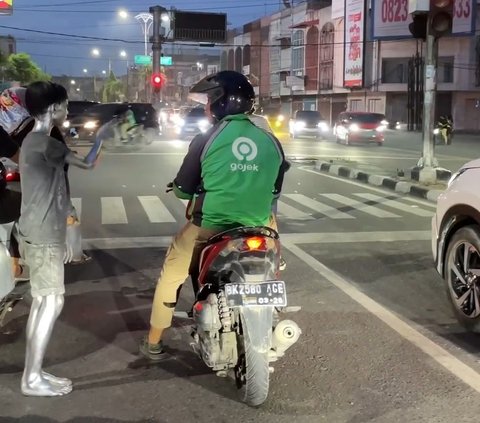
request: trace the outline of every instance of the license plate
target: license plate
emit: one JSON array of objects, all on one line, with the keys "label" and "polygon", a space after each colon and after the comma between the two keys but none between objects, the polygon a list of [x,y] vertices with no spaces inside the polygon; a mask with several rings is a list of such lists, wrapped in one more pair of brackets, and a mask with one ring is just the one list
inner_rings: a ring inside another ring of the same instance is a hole
[{"label": "license plate", "polygon": [[228,306],[232,307],[247,306],[287,306],[285,283],[284,281],[267,281],[269,282],[255,283],[247,283],[237,284],[231,283],[225,285],[225,293]]}]

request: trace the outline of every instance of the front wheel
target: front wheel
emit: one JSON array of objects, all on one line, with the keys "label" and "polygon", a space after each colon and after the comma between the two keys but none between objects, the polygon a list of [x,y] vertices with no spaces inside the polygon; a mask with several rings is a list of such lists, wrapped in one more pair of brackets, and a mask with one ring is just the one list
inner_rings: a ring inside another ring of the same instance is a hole
[{"label": "front wheel", "polygon": [[480,227],[476,225],[471,225],[459,229],[453,236],[449,243],[446,255],[445,264],[445,279],[447,287],[447,294],[458,321],[468,330],[475,332],[480,332]]}]

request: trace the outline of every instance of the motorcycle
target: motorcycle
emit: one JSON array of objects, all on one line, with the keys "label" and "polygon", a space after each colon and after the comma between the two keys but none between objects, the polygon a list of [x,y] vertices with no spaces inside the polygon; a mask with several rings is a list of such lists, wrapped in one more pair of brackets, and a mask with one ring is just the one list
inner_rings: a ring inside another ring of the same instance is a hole
[{"label": "motorcycle", "polygon": [[204,362],[209,367],[220,377],[226,377],[232,373],[244,402],[251,406],[260,406],[268,397],[270,373],[274,371],[270,364],[283,357],[288,348],[297,343],[302,331],[293,320],[280,320],[280,313],[298,311],[300,307],[287,307],[287,298],[285,282],[278,279],[280,254],[279,234],[269,227],[239,227],[218,234],[209,239],[201,252],[197,275],[192,275],[196,280],[196,297],[193,307],[192,347]]},{"label": "motorcycle", "polygon": [[121,118],[116,117],[108,122],[99,129],[98,133],[103,132],[99,135],[103,140],[103,147],[107,150],[132,150],[141,149],[143,146],[151,143],[151,139],[147,135],[142,124],[136,124],[127,129],[126,134],[126,138],[122,139],[121,131],[120,127],[122,123]]}]

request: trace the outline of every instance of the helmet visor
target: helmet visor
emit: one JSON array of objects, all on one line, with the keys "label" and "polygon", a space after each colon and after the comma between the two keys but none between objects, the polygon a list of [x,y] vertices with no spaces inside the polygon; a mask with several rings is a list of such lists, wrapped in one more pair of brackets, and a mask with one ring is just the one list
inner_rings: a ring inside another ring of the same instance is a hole
[{"label": "helmet visor", "polygon": [[203,105],[206,105],[208,102],[208,94],[204,93],[191,93],[193,92],[189,93],[188,98],[193,101],[199,103]]},{"label": "helmet visor", "polygon": [[[193,100],[203,104],[206,104],[209,99],[211,104],[215,103],[218,100],[224,95],[224,91],[217,81],[216,74],[214,74],[205,77],[192,87],[190,91],[190,96],[194,95],[198,100],[192,97],[189,97]],[[202,94],[206,97],[204,97],[196,96],[198,94]]]}]

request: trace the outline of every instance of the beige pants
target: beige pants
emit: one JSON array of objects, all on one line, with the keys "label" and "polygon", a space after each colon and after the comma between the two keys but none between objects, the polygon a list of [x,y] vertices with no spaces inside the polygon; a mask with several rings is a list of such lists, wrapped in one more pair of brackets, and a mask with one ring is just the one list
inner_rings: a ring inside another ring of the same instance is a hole
[{"label": "beige pants", "polygon": [[176,303],[177,291],[179,287],[183,284],[189,275],[189,271],[192,260],[198,257],[205,242],[212,236],[222,231],[211,229],[201,228],[188,222],[174,238],[167,252],[161,273],[156,288],[153,303],[151,318],[150,322],[151,326],[157,329],[164,329],[170,327]]},{"label": "beige pants", "polygon": [[[191,264],[198,265],[198,259],[205,242],[212,236],[222,231],[221,229],[211,229],[201,228],[189,222],[176,235],[167,252],[161,273],[155,291],[150,322],[151,326],[157,329],[170,328],[177,299],[177,290],[184,283],[188,276]],[[276,219],[272,216],[270,223],[270,227],[277,230]]]}]

